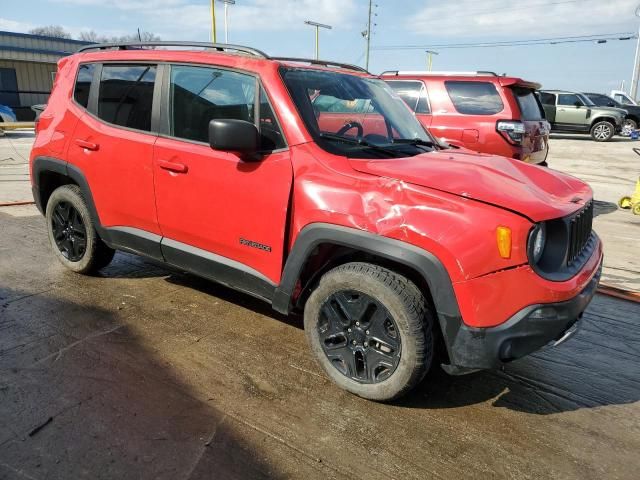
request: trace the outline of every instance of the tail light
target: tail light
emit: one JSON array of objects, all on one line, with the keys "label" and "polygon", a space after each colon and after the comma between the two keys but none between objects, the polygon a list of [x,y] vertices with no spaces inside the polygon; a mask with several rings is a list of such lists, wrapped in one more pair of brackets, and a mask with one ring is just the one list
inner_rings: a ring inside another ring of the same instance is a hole
[{"label": "tail light", "polygon": [[518,121],[511,121],[501,120],[496,123],[496,130],[509,142],[516,145],[522,145],[524,139],[525,133],[525,126],[522,122]]}]

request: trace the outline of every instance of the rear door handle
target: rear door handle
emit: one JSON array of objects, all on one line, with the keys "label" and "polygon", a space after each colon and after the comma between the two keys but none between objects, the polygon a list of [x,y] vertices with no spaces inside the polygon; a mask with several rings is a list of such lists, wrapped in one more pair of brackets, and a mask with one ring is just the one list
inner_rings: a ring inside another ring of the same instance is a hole
[{"label": "rear door handle", "polygon": [[161,168],[172,172],[179,173],[187,173],[188,169],[187,165],[181,163],[164,160],[158,160],[158,164]]},{"label": "rear door handle", "polygon": [[94,151],[98,150],[99,146],[97,143],[94,143],[90,142],[80,139],[75,139],[75,143],[80,147],[84,149]]}]

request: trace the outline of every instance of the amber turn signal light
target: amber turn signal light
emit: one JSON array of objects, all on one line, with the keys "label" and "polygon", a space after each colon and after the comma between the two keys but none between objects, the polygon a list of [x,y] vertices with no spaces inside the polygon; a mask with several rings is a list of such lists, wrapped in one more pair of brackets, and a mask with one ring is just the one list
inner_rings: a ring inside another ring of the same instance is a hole
[{"label": "amber turn signal light", "polygon": [[510,228],[502,226],[498,226],[496,230],[496,239],[499,253],[501,257],[507,259],[511,257],[512,239],[512,233]]}]

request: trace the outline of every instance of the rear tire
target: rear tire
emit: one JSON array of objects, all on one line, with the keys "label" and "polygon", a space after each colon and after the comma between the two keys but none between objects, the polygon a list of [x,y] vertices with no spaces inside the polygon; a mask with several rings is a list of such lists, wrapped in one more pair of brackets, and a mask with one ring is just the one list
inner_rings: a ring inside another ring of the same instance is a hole
[{"label": "rear tire", "polygon": [[594,124],[591,129],[590,133],[593,140],[597,142],[605,142],[610,140],[614,136],[615,132],[615,126],[607,121],[599,121]]},{"label": "rear tire", "polygon": [[94,226],[87,206],[80,189],[77,185],[65,185],[56,189],[50,197],[46,207],[46,217],[48,236],[54,253],[61,263],[74,272],[85,274],[93,273],[107,266],[113,258],[115,251],[107,246],[99,237]]},{"label": "rear tire", "polygon": [[335,268],[323,275],[317,287],[311,294],[305,305],[304,314],[305,332],[314,355],[328,376],[340,387],[363,398],[379,401],[390,401],[407,393],[420,382],[431,366],[434,346],[433,331],[433,316],[427,306],[425,297],[415,285],[405,277],[380,266],[366,263],[349,263]]}]

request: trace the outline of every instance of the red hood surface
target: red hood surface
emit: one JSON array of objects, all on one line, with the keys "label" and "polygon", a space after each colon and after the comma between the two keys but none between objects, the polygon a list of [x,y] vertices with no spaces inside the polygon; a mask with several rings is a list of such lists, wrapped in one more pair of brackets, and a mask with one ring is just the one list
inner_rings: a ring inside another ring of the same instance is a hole
[{"label": "red hood surface", "polygon": [[463,152],[448,150],[444,150],[422,154],[414,157],[390,159],[349,159],[350,164],[356,171],[391,178],[492,204],[521,214],[536,222],[565,216],[574,212],[592,199],[592,191],[587,184],[575,178],[544,167],[533,166],[520,161],[497,156],[484,155],[473,152]]}]

